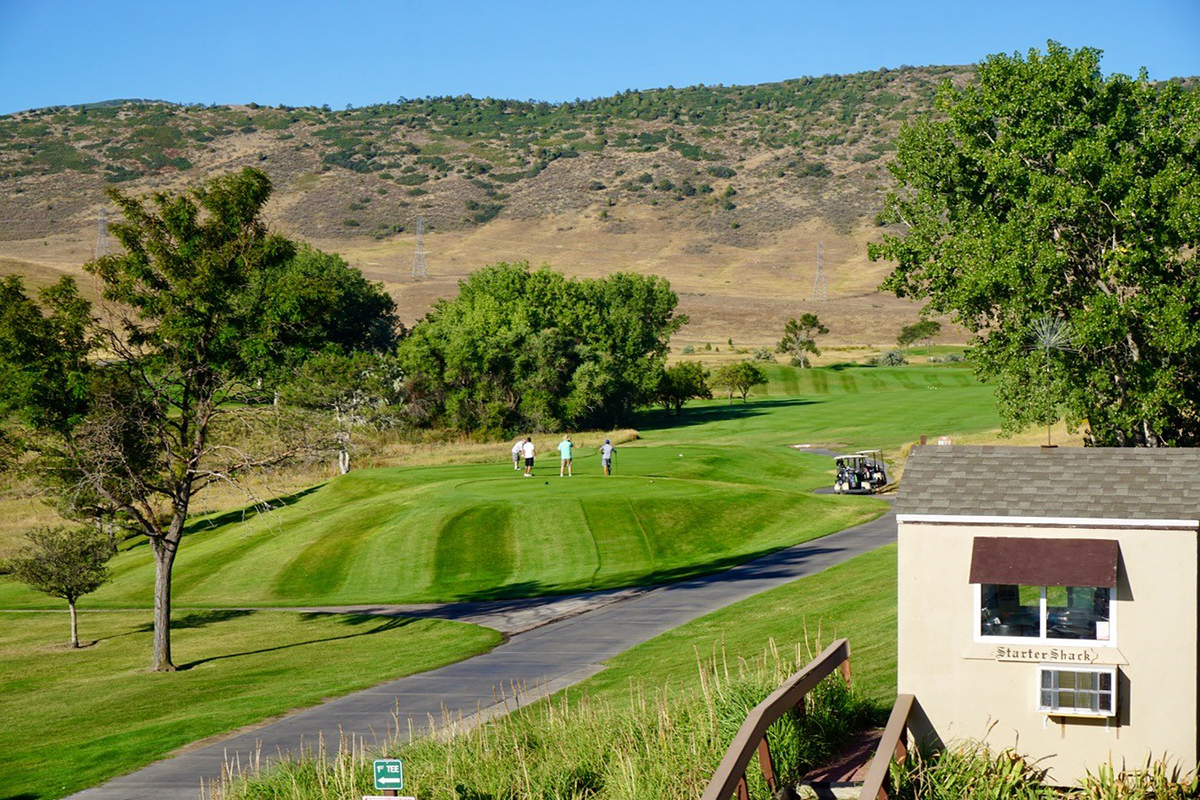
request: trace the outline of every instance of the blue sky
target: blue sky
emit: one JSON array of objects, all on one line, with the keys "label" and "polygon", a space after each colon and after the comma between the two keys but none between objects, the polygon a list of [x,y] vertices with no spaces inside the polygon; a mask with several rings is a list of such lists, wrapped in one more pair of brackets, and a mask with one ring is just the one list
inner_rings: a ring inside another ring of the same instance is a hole
[{"label": "blue sky", "polygon": [[1144,65],[1154,78],[1200,74],[1200,0],[1004,0],[947,2],[842,0],[838,2],[652,2],[525,3],[503,2],[264,1],[0,0],[0,114],[33,107],[133,97],[188,102],[359,105],[425,95],[462,94],[557,101],[606,95],[626,89],[702,83],[750,83],[905,65],[974,63],[990,53],[1023,51],[1053,38],[1071,47],[1094,46],[1105,50],[1104,71],[1134,74]]}]

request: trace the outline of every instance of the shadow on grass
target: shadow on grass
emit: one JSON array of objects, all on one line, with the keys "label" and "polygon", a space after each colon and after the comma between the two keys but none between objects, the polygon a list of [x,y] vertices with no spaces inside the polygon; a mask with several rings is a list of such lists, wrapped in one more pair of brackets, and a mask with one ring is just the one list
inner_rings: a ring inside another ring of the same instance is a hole
[{"label": "shadow on grass", "polygon": [[[184,536],[190,536],[233,523],[248,521],[263,514],[293,505],[324,486],[323,483],[290,494],[268,500],[259,505],[253,505],[196,519],[185,525]],[[144,536],[136,535],[136,541],[125,549],[130,551],[149,546],[149,539]]]},{"label": "shadow on grass", "polygon": [[731,404],[719,404],[685,407],[679,416],[671,415],[659,409],[640,412],[633,421],[635,427],[662,430],[751,418],[770,414],[783,408],[803,406],[823,402],[819,400],[796,398],[762,398],[742,403],[738,398]]},{"label": "shadow on grass", "polygon": [[[337,621],[349,625],[374,624],[369,630],[290,643],[199,659],[177,665],[178,671],[184,671],[207,663],[241,657],[276,652],[304,646],[368,636],[402,628],[413,624],[416,620],[410,617],[384,617],[373,615],[337,615]],[[320,619],[329,619],[331,615],[323,613],[310,612],[302,614],[300,618],[305,621],[312,621]],[[256,613],[248,610],[240,615]]]},{"label": "shadow on grass", "polygon": [[701,563],[628,575],[621,579],[599,585],[551,584],[535,581],[526,581],[461,593],[452,602],[427,611],[406,609],[404,613],[414,617],[433,617],[452,620],[471,617],[482,612],[497,614],[533,608],[555,602],[563,595],[597,593],[633,588],[689,589],[729,581],[749,581],[796,577],[807,575],[810,562],[820,569],[827,565],[829,556],[865,550],[861,541],[853,537],[842,546],[837,537],[839,533],[871,526],[871,531],[879,534],[879,541],[871,540],[866,550],[894,540],[895,530],[894,514],[889,511],[871,520],[800,544],[776,548],[765,548],[738,555],[730,555]]},{"label": "shadow on grass", "polygon": [[[195,629],[253,615],[257,611],[246,609],[216,609],[190,612],[180,617],[173,617],[171,623],[171,630]],[[135,631],[144,633],[153,631],[154,627],[153,622],[140,625]]]}]

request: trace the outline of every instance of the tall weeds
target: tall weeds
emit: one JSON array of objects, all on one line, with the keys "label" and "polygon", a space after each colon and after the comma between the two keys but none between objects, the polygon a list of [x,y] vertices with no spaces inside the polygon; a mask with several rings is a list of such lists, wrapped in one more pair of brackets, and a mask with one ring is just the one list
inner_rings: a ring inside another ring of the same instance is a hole
[{"label": "tall weeds", "polygon": [[[477,800],[507,798],[603,798],[615,800],[694,798],[700,795],[747,713],[808,659],[781,657],[773,646],[762,658],[730,665],[722,655],[699,665],[699,681],[687,687],[666,686],[649,693],[633,687],[623,698],[572,698],[567,692],[488,724],[473,725],[463,720],[444,720],[439,733],[386,747],[385,754],[404,759],[405,793],[427,800]],[[804,714],[791,713],[769,729],[768,736],[780,780],[794,784],[806,770],[829,759],[857,731],[879,720],[882,709],[847,689],[836,674],[808,695]],[[357,798],[370,793],[371,759],[360,748],[348,747],[329,760],[322,755],[285,762],[217,788],[214,797],[248,800]],[[771,796],[756,767],[748,771],[751,798],[765,800]]]},{"label": "tall weeds", "polygon": [[1162,759],[1157,761],[1148,760],[1140,769],[1117,769],[1110,765],[1102,765],[1094,772],[1089,772],[1078,786],[1069,789],[1045,785],[1046,771],[1010,748],[994,752],[983,742],[968,742],[929,757],[913,750],[903,762],[891,764],[892,797],[898,800],[959,800],[966,797],[975,800],[1162,800],[1194,800],[1200,797],[1200,777]]}]

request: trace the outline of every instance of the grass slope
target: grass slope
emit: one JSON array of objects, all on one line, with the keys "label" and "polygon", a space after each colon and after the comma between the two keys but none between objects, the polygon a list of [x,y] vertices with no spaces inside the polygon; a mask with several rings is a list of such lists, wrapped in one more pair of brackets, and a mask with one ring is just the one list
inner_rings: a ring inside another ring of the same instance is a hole
[{"label": "grass slope", "polygon": [[[420,602],[528,596],[673,581],[715,570],[861,522],[881,512],[881,504],[866,498],[815,496],[810,490],[829,482],[829,459],[792,450],[788,445],[803,442],[895,449],[922,434],[963,434],[996,428],[998,421],[988,388],[977,384],[968,370],[953,366],[885,368],[837,367],[804,370],[768,365],[769,383],[747,404],[717,400],[695,404],[678,417],[648,411],[639,421],[645,441],[619,447],[614,477],[602,478],[597,454],[579,448],[574,479],[558,479],[556,459],[542,457],[538,480],[523,479],[508,466],[506,446],[497,445],[497,463],[362,470],[286,498],[286,505],[269,515],[225,514],[194,523],[176,562],[174,588],[177,605],[208,607]],[[149,605],[153,592],[152,557],[144,541],[136,541],[113,562],[114,581],[84,601],[85,606],[125,607]],[[7,580],[0,583],[0,607],[57,608],[58,603]],[[542,452],[552,451],[553,439],[541,439]]]},{"label": "grass slope", "polygon": [[798,645],[805,655],[800,660],[803,664],[836,638],[849,638],[854,687],[873,699],[889,704],[894,700],[896,673],[896,545],[890,545],[857,557],[822,572],[757,595],[666,632],[607,661],[607,669],[566,691],[576,697],[587,696],[617,702],[664,687],[696,689],[699,681],[698,663],[714,657],[731,661],[754,658],[775,645],[788,657]]},{"label": "grass slope", "polygon": [[[602,478],[594,453],[578,459],[576,477],[561,480],[545,466],[535,480],[523,479],[506,464],[370,470],[352,473],[299,497],[270,516],[240,522],[240,513],[195,526],[181,550],[175,567],[174,602],[189,606],[289,605],[414,602],[524,596],[671,581],[722,568],[769,551],[844,528],[879,514],[882,505],[871,501],[811,495],[811,489],[825,482],[824,460],[778,447],[766,452],[692,445],[621,448],[617,476]],[[146,604],[152,595],[153,568],[150,550],[140,542],[114,560],[114,581],[86,600],[85,605],[129,606]],[[0,603],[45,608],[48,600],[12,583],[0,585]]]},{"label": "grass slope", "polygon": [[[0,718],[6,721],[0,729],[0,797],[58,797],[145,765],[185,744],[386,680],[431,669],[487,650],[501,642],[499,633],[477,626],[434,620],[254,611],[199,611],[176,616],[172,645],[181,670],[175,673],[145,672],[150,650],[151,626],[141,611],[81,614],[81,636],[97,643],[80,651],[52,644],[66,639],[67,619],[60,613],[7,614],[0,629]],[[63,769],[63,753],[69,753],[70,769]]]},{"label": "grass slope", "polygon": [[657,411],[644,414],[636,426],[679,442],[702,441],[706,443],[763,447],[784,443],[836,444],[850,448],[879,447],[892,452],[924,435],[976,433],[1000,427],[1000,421],[993,402],[991,387],[981,385],[963,365],[908,366],[891,368],[841,365],[804,370],[779,365],[763,364],[769,383],[752,391],[748,404],[722,399],[691,405],[679,419]]},{"label": "grass slope", "polygon": [[[493,723],[452,737],[419,740],[390,748],[386,754],[404,759],[406,788],[421,797],[441,799],[499,797],[694,798],[699,795],[748,711],[835,636],[849,637],[856,696],[847,698],[836,676],[809,696],[805,717],[787,716],[768,731],[776,768],[787,783],[795,780],[807,765],[825,763],[856,728],[884,719],[894,694],[896,657],[896,547],[889,546],[720,610],[657,637],[609,661],[607,669],[582,684]],[[360,796],[370,791],[370,760],[359,755],[330,764],[312,759],[277,765],[235,787],[229,798],[289,797],[295,800]],[[773,797],[753,768],[747,773],[751,798]]]}]

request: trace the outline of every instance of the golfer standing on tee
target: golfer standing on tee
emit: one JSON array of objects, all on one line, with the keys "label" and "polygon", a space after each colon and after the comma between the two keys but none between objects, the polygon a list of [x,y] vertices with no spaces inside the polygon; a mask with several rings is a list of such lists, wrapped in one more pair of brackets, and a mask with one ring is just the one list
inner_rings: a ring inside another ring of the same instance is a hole
[{"label": "golfer standing on tee", "polygon": [[520,462],[523,455],[523,451],[524,439],[518,438],[512,448],[511,452],[514,470],[520,470]]},{"label": "golfer standing on tee", "polygon": [[560,453],[560,478],[564,476],[564,469],[567,477],[572,476],[572,460],[573,444],[569,436],[565,435],[562,442],[557,447]]},{"label": "golfer standing on tee", "polygon": [[535,447],[532,441],[531,437],[527,437],[523,443],[522,450],[524,457],[524,464],[525,468],[524,477],[532,477],[532,472],[534,465]]},{"label": "golfer standing on tee", "polygon": [[615,449],[611,444],[609,439],[606,439],[604,445],[600,448],[602,459],[602,464],[603,474],[607,476],[611,474],[612,457]]}]

